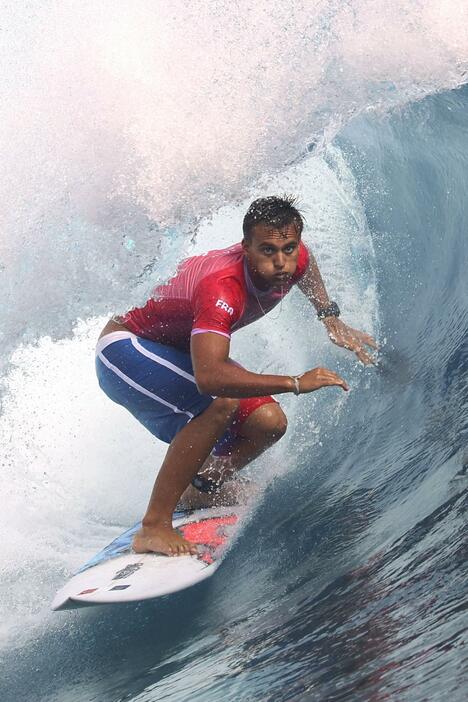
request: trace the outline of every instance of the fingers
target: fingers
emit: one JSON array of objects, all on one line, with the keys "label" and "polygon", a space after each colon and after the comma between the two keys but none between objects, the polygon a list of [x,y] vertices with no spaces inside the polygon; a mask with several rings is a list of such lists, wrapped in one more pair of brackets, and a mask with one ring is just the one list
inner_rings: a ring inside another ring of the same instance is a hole
[{"label": "fingers", "polygon": [[377,350],[378,348],[377,344],[371,336],[367,334],[359,332],[355,332],[353,335],[342,341],[342,343],[334,341],[345,348],[354,352],[362,363],[366,365],[376,364],[376,359],[363,347],[363,343]]},{"label": "fingers", "polygon": [[331,386],[336,386],[341,387],[346,393],[349,389],[347,382],[336,373],[326,368],[319,367],[306,372],[299,376],[299,394],[313,392],[321,388]]},{"label": "fingers", "polygon": [[322,376],[320,379],[324,385],[331,386],[337,386],[342,387],[344,391],[348,391],[349,387],[345,380],[341,378],[338,374],[324,369],[322,372]]},{"label": "fingers", "polygon": [[358,330],[354,330],[354,334],[360,342],[376,350],[378,350],[379,347],[377,343],[372,336],[366,333],[357,331]]},{"label": "fingers", "polygon": [[364,349],[359,346],[356,348],[350,350],[353,350],[360,361],[365,365],[375,365],[377,361],[373,356]]},{"label": "fingers", "polygon": [[344,342],[343,347],[355,353],[358,358],[363,364],[368,365],[375,364],[376,360],[368,351],[364,349],[362,345],[357,342],[353,341],[349,341],[345,343]]},{"label": "fingers", "polygon": [[355,352],[359,360],[366,365],[376,365],[376,358],[365,349],[362,344],[364,344],[376,350],[379,348],[374,339],[368,334],[360,332],[356,332],[356,339],[353,339],[353,345],[350,345],[350,349]]},{"label": "fingers", "polygon": [[367,365],[376,363],[375,359],[362,347],[367,346],[378,351],[378,345],[371,335],[352,328],[342,324],[337,327],[327,327],[330,339],[336,344],[354,352],[358,357],[361,362]]},{"label": "fingers", "polygon": [[334,378],[333,376],[332,382],[329,383],[329,385],[333,385],[338,386],[343,388],[343,390],[347,392],[349,389],[349,387],[345,380],[343,379],[339,376],[335,374],[333,374]]},{"label": "fingers", "polygon": [[339,378],[339,382],[335,383],[337,386],[342,387],[344,391],[348,392],[349,390],[349,386],[344,379]]}]

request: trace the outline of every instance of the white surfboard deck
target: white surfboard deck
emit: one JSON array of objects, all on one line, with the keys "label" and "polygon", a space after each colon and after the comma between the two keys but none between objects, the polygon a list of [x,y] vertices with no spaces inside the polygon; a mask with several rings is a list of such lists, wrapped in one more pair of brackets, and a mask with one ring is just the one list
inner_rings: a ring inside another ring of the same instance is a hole
[{"label": "white surfboard deck", "polygon": [[139,523],[125,532],[89,561],[58,591],[51,605],[53,610],[71,609],[85,606],[140,601],[174,593],[196,584],[211,576],[219,566],[223,556],[238,529],[242,508],[236,506],[210,508],[199,510],[178,511],[174,514],[173,525],[190,541],[198,544],[198,555],[171,557],[153,553],[137,554],[131,550],[132,537],[140,527]]}]

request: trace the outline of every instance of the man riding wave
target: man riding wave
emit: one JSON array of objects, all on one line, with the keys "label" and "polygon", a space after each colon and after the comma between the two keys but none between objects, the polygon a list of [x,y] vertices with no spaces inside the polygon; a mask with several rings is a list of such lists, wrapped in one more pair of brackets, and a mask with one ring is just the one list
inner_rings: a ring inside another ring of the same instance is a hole
[{"label": "man riding wave", "polygon": [[157,477],[141,527],[134,538],[133,547],[136,552],[158,552],[170,555],[196,554],[196,546],[185,539],[172,526],[172,515],[180,498],[194,491],[213,493],[221,482],[248,464],[282,437],[287,429],[287,420],[279,404],[272,396],[284,393],[304,394],[328,386],[339,386],[346,392],[349,386],[339,375],[325,368],[316,368],[297,375],[269,375],[250,372],[229,358],[231,334],[271,311],[296,284],[311,302],[333,342],[354,352],[362,363],[369,364],[375,361],[365,347],[378,348],[372,336],[349,327],[340,320],[338,305],[329,298],[315,259],[301,239],[303,220],[293,198],[266,197],[253,201],[244,218],[242,242],[227,248],[192,257],[182,262],[173,278],[155,289],[146,304],[108,322],[101,334],[96,348],[96,367],[100,386],[111,399],[127,408],[154,436],[170,445]]}]

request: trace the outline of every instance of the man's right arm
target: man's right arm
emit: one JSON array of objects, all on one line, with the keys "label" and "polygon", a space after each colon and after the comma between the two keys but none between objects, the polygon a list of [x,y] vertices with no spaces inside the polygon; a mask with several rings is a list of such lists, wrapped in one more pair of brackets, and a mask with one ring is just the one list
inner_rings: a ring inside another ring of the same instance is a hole
[{"label": "man's right arm", "polygon": [[[196,383],[200,393],[229,398],[255,397],[296,391],[296,384],[292,376],[268,375],[252,373],[238,366],[229,359],[229,351],[230,343],[229,339],[221,334],[207,332],[193,335],[191,339],[191,353]],[[301,393],[307,393],[324,386],[337,385],[348,391],[348,385],[336,374],[324,368],[317,368],[303,374],[300,378],[299,387]]]}]

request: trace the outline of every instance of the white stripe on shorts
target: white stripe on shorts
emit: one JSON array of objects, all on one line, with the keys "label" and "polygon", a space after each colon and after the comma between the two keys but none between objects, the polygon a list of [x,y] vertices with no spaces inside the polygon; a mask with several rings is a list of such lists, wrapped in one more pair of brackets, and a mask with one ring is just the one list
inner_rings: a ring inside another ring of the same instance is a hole
[{"label": "white stripe on shorts", "polygon": [[190,381],[196,385],[195,377],[186,372],[173,364],[169,361],[149,351],[140,344],[137,338],[134,335],[131,339],[131,342],[135,349],[141,353],[148,358],[169,369]]},{"label": "white stripe on shorts", "polygon": [[98,355],[102,362],[119,377],[132,387],[143,394],[153,399],[171,409],[176,413],[186,414],[191,419],[193,419],[194,415],[187,411],[181,410],[148,390],[134,381],[114,365],[100,352]]}]

